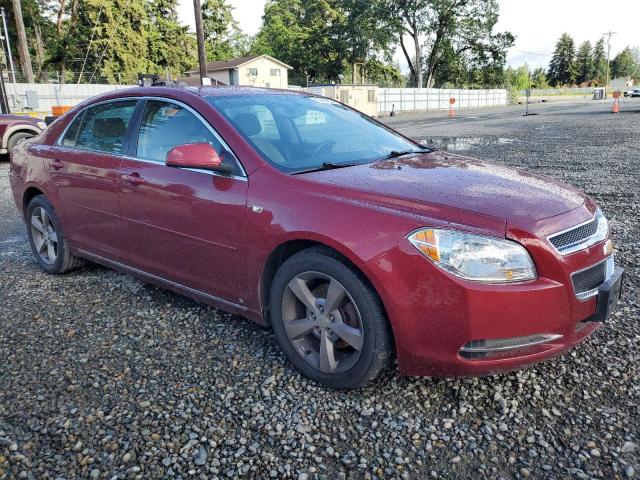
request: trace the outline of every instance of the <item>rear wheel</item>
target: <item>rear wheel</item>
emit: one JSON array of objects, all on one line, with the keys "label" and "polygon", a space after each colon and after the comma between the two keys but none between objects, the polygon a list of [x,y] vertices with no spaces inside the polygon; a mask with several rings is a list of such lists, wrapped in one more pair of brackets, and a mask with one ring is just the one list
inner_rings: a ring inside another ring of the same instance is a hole
[{"label": "rear wheel", "polygon": [[33,198],[27,207],[27,230],[32,251],[38,263],[47,273],[60,274],[82,265],[85,261],[70,254],[66,240],[52,206],[44,196],[40,195]]},{"label": "rear wheel", "polygon": [[272,324],[276,338],[289,359],[300,372],[312,380],[333,388],[356,388],[375,378],[388,363],[392,354],[392,338],[380,300],[377,295],[360,274],[329,249],[313,248],[294,255],[279,268],[273,283],[270,300]]}]

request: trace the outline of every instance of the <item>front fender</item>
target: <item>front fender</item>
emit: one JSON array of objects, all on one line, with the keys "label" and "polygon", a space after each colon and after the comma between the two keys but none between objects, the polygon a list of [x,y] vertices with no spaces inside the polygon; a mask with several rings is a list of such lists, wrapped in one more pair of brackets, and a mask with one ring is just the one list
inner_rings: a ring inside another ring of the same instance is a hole
[{"label": "front fender", "polygon": [[246,301],[249,308],[261,311],[260,284],[266,264],[271,255],[280,245],[293,240],[310,241],[328,246],[341,254],[358,267],[379,292],[383,289],[383,280],[375,276],[370,266],[373,260],[382,257],[390,251],[407,242],[406,237],[409,233],[422,226],[450,226],[455,223],[465,226],[472,231],[504,235],[505,225],[503,220],[439,206],[426,208],[416,203],[399,208],[392,208],[399,203],[383,198],[373,198],[370,194],[305,180],[304,175],[285,175],[268,166],[253,172],[249,178],[249,190],[247,202],[247,288]]}]

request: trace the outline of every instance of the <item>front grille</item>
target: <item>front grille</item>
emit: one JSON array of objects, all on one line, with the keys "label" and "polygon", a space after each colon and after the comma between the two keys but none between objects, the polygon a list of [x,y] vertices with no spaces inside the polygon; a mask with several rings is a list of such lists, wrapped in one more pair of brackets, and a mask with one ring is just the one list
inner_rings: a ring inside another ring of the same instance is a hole
[{"label": "front grille", "polygon": [[563,253],[584,242],[598,231],[598,217],[595,217],[593,220],[585,224],[580,225],[567,231],[549,237],[549,241],[559,252]]},{"label": "front grille", "polygon": [[613,271],[614,263],[612,256],[593,266],[581,271],[572,274],[572,281],[574,290],[576,297],[582,300],[589,298],[595,295],[597,295],[598,289],[610,275]]}]

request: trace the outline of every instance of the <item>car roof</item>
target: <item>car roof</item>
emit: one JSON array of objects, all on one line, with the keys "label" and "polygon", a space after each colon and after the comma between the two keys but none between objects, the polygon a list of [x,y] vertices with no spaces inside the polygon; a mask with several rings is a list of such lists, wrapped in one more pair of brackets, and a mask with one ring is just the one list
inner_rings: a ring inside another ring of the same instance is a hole
[{"label": "car roof", "polygon": [[278,89],[244,86],[202,86],[176,85],[174,86],[135,87],[124,89],[120,89],[114,92],[109,92],[113,97],[136,96],[153,96],[184,92],[194,94],[203,97],[230,96],[255,95],[284,95],[307,96],[314,96],[306,92],[284,89]]}]

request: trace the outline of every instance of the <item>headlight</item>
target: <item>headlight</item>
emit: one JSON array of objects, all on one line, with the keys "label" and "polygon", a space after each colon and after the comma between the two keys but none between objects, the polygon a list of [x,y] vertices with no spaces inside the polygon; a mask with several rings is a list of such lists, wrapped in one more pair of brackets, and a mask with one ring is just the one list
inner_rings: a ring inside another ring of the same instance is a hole
[{"label": "headlight", "polygon": [[46,122],[42,121],[38,121],[37,124],[38,128],[42,129],[40,130],[44,130],[48,127],[47,126]]},{"label": "headlight", "polygon": [[509,283],[536,279],[537,275],[535,267],[526,249],[518,243],[507,240],[465,233],[453,230],[427,228],[413,232],[407,238],[417,249],[441,268],[459,277],[469,280],[488,283]]},{"label": "headlight", "polygon": [[605,216],[602,211],[598,208],[595,215],[597,222],[597,229],[594,235],[592,242],[593,244],[598,243],[607,239],[609,232],[608,222]]}]

